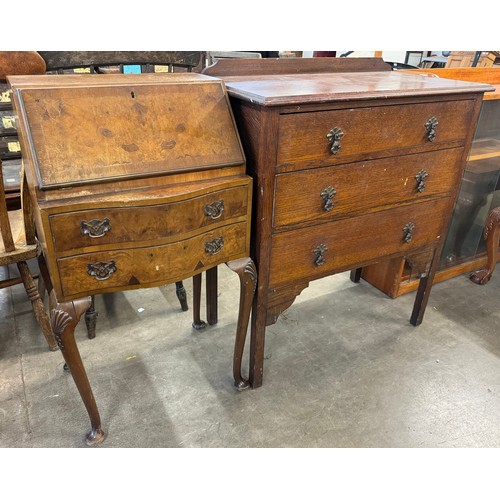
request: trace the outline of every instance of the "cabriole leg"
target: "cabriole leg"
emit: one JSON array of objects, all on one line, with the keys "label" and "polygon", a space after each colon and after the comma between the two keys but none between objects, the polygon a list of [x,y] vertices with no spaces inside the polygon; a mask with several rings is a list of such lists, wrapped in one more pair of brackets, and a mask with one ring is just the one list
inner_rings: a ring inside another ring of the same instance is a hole
[{"label": "cabriole leg", "polygon": [[257,284],[257,271],[254,262],[248,257],[228,262],[227,264],[230,269],[238,274],[240,281],[240,295],[238,321],[235,342],[233,361],[233,373],[235,386],[240,390],[246,389],[250,385],[249,381],[242,377],[241,370],[242,360],[252,304]]},{"label": "cabriole leg", "polygon": [[488,283],[492,276],[496,265],[500,234],[500,207],[494,208],[496,209],[491,210],[487,218],[483,233],[486,241],[487,253],[487,268],[476,271],[470,274],[470,278],[474,283],[482,285]]},{"label": "cabriole leg", "polygon": [[83,401],[88,413],[91,424],[91,429],[87,434],[85,439],[86,445],[93,446],[99,444],[104,440],[105,436],[103,429],[102,431],[100,416],[97,407],[79,351],[74,338],[74,330],[81,317],[89,307],[91,302],[91,297],[87,297],[61,303],[57,302],[54,291],[51,291],[50,299],[51,305],[50,318],[53,331],[58,345]]}]

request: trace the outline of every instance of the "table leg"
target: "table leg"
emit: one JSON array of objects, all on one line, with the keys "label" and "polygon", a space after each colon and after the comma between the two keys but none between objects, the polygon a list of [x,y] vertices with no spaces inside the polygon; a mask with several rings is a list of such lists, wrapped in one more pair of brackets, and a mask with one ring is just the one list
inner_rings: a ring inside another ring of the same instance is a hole
[{"label": "table leg", "polygon": [[95,309],[95,299],[93,295],[91,298],[91,303],[88,309],[85,313],[85,321],[87,329],[87,338],[91,339],[95,338],[96,334],[96,323],[98,314]]},{"label": "table leg", "polygon": [[86,297],[61,303],[57,302],[54,291],[52,289],[50,298],[51,304],[50,319],[56,340],[86,408],[91,422],[91,430],[87,433],[85,441],[87,445],[91,446],[99,444],[104,440],[105,436],[101,426],[100,416],[97,407],[90,385],[74,336],[74,330],[81,317],[89,307],[91,302],[91,297]]},{"label": "table leg", "polygon": [[350,274],[350,278],[352,282],[357,283],[360,281],[362,273],[363,268],[361,267],[359,268],[358,268],[351,270]]},{"label": "table leg", "polygon": [[179,281],[175,283],[176,287],[176,294],[181,306],[182,311],[187,311],[188,309],[187,296],[185,288],[182,281]]},{"label": "table leg", "polygon": [[240,390],[246,389],[251,383],[242,377],[241,370],[242,360],[252,304],[257,284],[257,271],[254,263],[252,259],[248,257],[228,262],[227,264],[230,269],[238,274],[240,281],[240,295],[238,319],[233,358],[233,373],[235,386]]},{"label": "table leg", "polygon": [[200,315],[201,303],[202,274],[202,273],[193,276],[193,320],[192,327],[197,330],[203,329],[206,327],[206,323],[202,320]]},{"label": "table leg", "polygon": [[218,268],[214,267],[206,271],[206,297],[207,319],[209,325],[213,325],[217,323],[218,319],[218,300],[217,296],[218,290]]},{"label": "table leg", "polygon": [[419,284],[410,321],[413,326],[419,326],[422,322],[425,311],[437,268],[439,263],[442,246],[440,244],[434,251],[429,271],[426,276],[421,278]]}]

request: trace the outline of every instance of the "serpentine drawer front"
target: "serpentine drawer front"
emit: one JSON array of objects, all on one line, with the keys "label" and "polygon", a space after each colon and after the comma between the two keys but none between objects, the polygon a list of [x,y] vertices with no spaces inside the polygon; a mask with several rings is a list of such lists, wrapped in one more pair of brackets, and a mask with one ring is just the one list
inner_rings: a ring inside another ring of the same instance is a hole
[{"label": "serpentine drawer front", "polygon": [[[253,349],[251,382],[255,388],[262,384],[265,336],[265,326],[273,323],[310,281],[342,271],[351,270],[352,280],[357,281],[362,266],[388,258],[427,249],[429,258],[424,268],[411,319],[415,326],[422,321],[430,290],[440,247],[450,218],[484,91],[491,90],[489,86],[390,71],[361,70],[358,61],[342,61],[353,71],[326,72],[320,57],[302,69],[297,61],[294,73],[284,71],[285,63],[275,62],[276,74],[272,74],[268,64],[266,74],[259,75],[238,61],[226,63],[220,74],[226,83],[248,161],[248,172],[254,177],[256,196],[254,224],[252,228],[252,256],[258,264],[259,283],[252,323]],[[209,73],[217,76],[217,65]],[[336,313],[341,328],[342,314]],[[315,72],[310,66],[323,68]]]},{"label": "serpentine drawer front", "polygon": [[62,288],[66,297],[75,297],[81,295],[83,289],[86,294],[101,293],[125,288],[136,288],[155,286],[183,279],[186,275],[186,269],[192,270],[192,274],[214,267],[219,264],[245,256],[246,246],[246,232],[247,226],[245,222],[222,227],[192,238],[186,238],[174,243],[141,248],[121,249],[90,253],[62,258],[57,261]]},{"label": "serpentine drawer front", "polygon": [[17,113],[26,173],[41,250],[40,269],[50,294],[51,322],[55,337],[89,414],[91,429],[86,438],[87,445],[99,444],[104,438],[99,414],[74,337],[75,327],[92,302],[92,295],[170,284],[193,277],[193,326],[200,328],[201,273],[207,271],[207,320],[210,325],[217,323],[217,265],[225,263],[238,274],[240,299],[233,354],[233,378],[238,390],[249,386],[241,371],[247,329],[257,277],[255,267],[250,257],[250,229],[253,181],[246,173],[246,161],[224,84],[221,80],[193,73],[148,74],[24,76],[10,78]]},{"label": "serpentine drawer front", "polygon": [[150,200],[142,206],[137,203],[132,206],[118,206],[50,215],[49,220],[54,243],[54,249],[59,252],[95,246],[122,244],[132,244],[149,241],[155,242],[182,238],[189,232],[221,225],[234,218],[243,218],[247,217],[250,179],[245,177],[241,182],[242,186],[199,196],[190,193],[190,198],[182,200],[169,202],[167,197],[164,203],[155,202],[152,206]]}]

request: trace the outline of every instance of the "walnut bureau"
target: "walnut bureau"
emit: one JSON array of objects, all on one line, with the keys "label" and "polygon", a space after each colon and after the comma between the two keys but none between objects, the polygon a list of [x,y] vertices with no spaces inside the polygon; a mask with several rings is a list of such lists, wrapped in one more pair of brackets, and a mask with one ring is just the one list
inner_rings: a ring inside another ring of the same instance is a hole
[{"label": "walnut bureau", "polygon": [[99,412],[74,337],[74,329],[94,294],[153,287],[182,280],[225,263],[240,276],[240,305],[233,360],[233,371],[237,388],[249,385],[241,374],[241,361],[256,282],[255,266],[249,256],[252,179],[245,174],[245,159],[223,81],[199,74],[143,74],[139,75],[33,76],[9,78],[18,117],[23,156],[38,236],[42,250],[41,267],[50,295],[51,323],[60,348],[89,414],[92,427],[86,437],[87,445],[99,444],[104,438]]},{"label": "walnut bureau", "polygon": [[469,149],[483,93],[493,89],[487,85],[421,77],[394,71],[360,71],[354,60],[351,73],[348,61],[342,59],[337,70],[333,61],[330,72],[314,72],[314,64],[309,61],[306,75],[295,62],[294,70],[287,74],[278,64],[275,75],[270,66],[261,65],[262,74],[252,70],[248,61],[240,67],[237,60],[226,64],[220,73],[213,67],[209,74],[224,78],[246,154],[248,172],[254,179],[254,216],[252,226],[252,254],[259,276],[252,318],[250,382],[254,388],[262,385],[265,331],[312,280],[349,270],[354,281],[358,280],[363,266],[420,249],[432,250],[416,296],[410,323],[417,326],[422,321],[442,243],[446,231]]}]

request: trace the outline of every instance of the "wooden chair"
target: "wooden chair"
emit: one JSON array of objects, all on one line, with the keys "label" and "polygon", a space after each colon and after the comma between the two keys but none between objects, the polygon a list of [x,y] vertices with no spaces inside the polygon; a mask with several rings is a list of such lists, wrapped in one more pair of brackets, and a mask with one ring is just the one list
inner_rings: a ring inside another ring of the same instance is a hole
[{"label": "wooden chair", "polygon": [[[19,277],[5,279],[0,281],[0,289],[16,285],[22,283],[31,302],[35,316],[51,350],[57,350],[57,344],[51,327],[49,318],[27,261],[37,257],[38,249],[27,190],[21,176],[21,186],[22,209],[8,210],[4,182],[2,163],[0,158],[0,266],[16,265],[20,273]],[[44,60],[36,52],[24,51],[9,51],[0,53],[0,82],[6,82],[6,75],[33,74],[43,74],[46,68]]]},{"label": "wooden chair", "polygon": [[51,350],[57,350],[57,344],[50,323],[48,315],[28,265],[27,261],[36,258],[39,252],[29,206],[29,198],[24,182],[22,189],[23,209],[8,211],[6,201],[3,179],[2,164],[0,159],[0,228],[1,232],[0,247],[0,266],[7,266],[16,264],[20,274],[20,278],[10,278],[0,281],[0,289],[22,283],[31,302],[35,316]]}]

